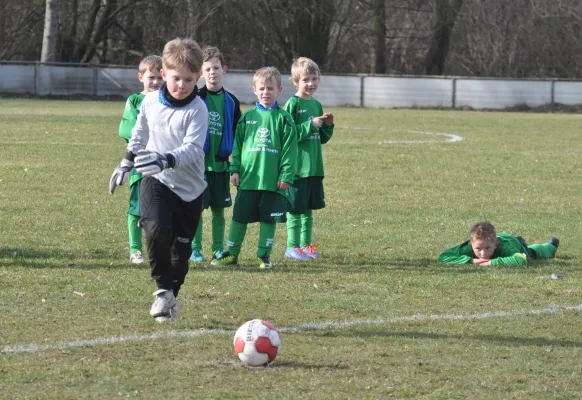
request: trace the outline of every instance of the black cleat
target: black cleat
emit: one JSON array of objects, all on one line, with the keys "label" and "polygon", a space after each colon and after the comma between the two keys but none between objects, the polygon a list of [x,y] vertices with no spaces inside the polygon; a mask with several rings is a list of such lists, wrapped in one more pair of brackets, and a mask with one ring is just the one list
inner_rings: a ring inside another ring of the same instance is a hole
[{"label": "black cleat", "polygon": [[558,238],[554,237],[551,237],[548,242],[552,244],[556,249],[557,250],[559,246],[560,242]]}]

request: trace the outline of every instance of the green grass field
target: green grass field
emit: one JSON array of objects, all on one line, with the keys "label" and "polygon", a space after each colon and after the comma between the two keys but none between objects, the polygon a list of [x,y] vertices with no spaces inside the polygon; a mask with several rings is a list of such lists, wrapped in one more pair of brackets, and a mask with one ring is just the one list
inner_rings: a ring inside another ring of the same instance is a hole
[{"label": "green grass field", "polygon": [[[127,188],[109,196],[107,180],[124,153],[124,143],[117,135],[123,102],[0,100],[0,398],[13,399],[385,399],[582,399],[582,266],[581,253],[582,179],[580,155],[581,115],[410,110],[335,109],[336,134],[325,147],[327,208],[315,212],[314,238],[324,259],[308,263],[284,261],[285,227],[279,224],[273,252],[274,269],[259,271],[255,259],[258,226],[250,225],[238,269],[193,264],[181,293],[180,319],[172,324],[156,324],[148,313],[154,289],[147,268],[128,263],[126,220]],[[488,219],[500,230],[537,242],[556,236],[562,241],[555,259],[521,268],[486,268],[436,265],[439,252],[465,239],[470,223]],[[244,367],[232,352],[232,336],[239,325],[251,318],[266,318],[282,330],[282,352],[269,368]],[[210,244],[210,212],[205,212],[204,244]]]}]

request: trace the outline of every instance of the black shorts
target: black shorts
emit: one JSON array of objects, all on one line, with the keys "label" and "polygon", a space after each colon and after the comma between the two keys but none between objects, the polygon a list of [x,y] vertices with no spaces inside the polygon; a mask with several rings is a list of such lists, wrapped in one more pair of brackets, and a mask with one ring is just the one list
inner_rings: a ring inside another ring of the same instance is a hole
[{"label": "black shorts", "polygon": [[233,211],[233,220],[241,223],[252,223],[256,222],[275,223],[279,222],[282,223],[286,222],[286,199],[281,193],[262,190],[239,190],[235,199],[235,203]]},{"label": "black shorts", "polygon": [[232,207],[232,202],[230,190],[230,174],[227,172],[220,172],[206,171],[205,175],[205,179],[208,185],[203,194],[203,209],[210,207],[214,209]]},{"label": "black shorts", "polygon": [[311,210],[315,210],[325,208],[325,201],[322,181],[324,177],[315,177],[301,178],[297,180],[286,190],[286,194],[288,205],[287,211],[293,214],[301,214]]}]

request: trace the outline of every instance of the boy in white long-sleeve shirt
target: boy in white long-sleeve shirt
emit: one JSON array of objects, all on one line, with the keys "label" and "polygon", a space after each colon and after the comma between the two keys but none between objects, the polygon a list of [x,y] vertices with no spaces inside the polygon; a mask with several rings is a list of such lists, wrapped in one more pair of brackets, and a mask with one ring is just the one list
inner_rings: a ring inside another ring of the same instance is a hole
[{"label": "boy in white long-sleeve shirt", "polygon": [[204,103],[198,96],[197,82],[202,64],[202,52],[198,44],[190,39],[174,39],[164,46],[162,77],[165,82],[159,90],[147,94],[142,103],[139,115],[127,148],[127,154],[113,173],[110,182],[110,192],[113,193],[116,187],[124,184],[132,167],[145,176],[142,182],[140,202],[141,215],[140,224],[145,233],[152,277],[158,289],[154,294],[155,299],[149,313],[159,322],[174,321],[180,306],[176,298],[188,271],[188,261],[191,254],[191,245],[202,210],[202,194],[207,186],[204,180],[204,146],[208,125],[208,112]]}]

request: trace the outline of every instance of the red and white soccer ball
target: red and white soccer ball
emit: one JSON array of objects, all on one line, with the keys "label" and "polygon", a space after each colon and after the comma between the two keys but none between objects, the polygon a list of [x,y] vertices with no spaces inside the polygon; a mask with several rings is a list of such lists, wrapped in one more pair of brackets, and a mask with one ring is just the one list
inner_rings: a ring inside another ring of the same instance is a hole
[{"label": "red and white soccer ball", "polygon": [[235,353],[238,357],[245,365],[254,366],[265,366],[274,361],[281,347],[281,343],[279,333],[273,325],[266,321],[258,319],[254,319],[246,322],[238,328],[234,336],[233,344]]}]

